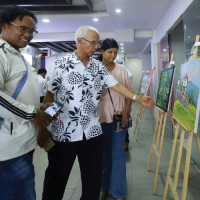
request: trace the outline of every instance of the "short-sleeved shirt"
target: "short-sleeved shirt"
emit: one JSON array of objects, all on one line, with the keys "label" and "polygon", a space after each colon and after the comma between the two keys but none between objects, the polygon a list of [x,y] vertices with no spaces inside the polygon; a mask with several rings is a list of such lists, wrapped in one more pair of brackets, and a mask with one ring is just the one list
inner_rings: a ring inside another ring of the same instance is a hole
[{"label": "short-sleeved shirt", "polygon": [[118,82],[109,72],[105,66],[99,61],[91,57],[89,58],[89,62],[86,68],[80,60],[74,51],[73,54],[68,57],[64,57],[61,59],[56,61],[54,65],[50,76],[47,81],[47,90],[54,94],[55,94],[55,99],[64,105],[63,106],[62,111],[58,117],[62,123],[57,120],[53,121],[51,128],[52,135],[54,140],[62,142],[68,142],[79,141],[83,139],[83,134],[85,134],[86,140],[97,136],[102,133],[100,124],[99,122],[98,105],[102,90],[103,85],[106,88],[111,87],[117,84]]},{"label": "short-sleeved shirt", "polygon": [[[99,113],[100,123],[109,123],[113,122],[113,118],[114,110],[109,94],[107,89],[103,89],[101,97],[99,104]],[[132,91],[132,86],[129,77],[128,73],[124,66],[121,65],[116,63],[114,69],[111,71],[110,72],[116,79],[120,83]],[[127,98],[121,95],[115,91],[111,89],[110,88],[110,92],[113,102],[116,112],[119,114],[124,110],[125,106],[125,99]]]}]

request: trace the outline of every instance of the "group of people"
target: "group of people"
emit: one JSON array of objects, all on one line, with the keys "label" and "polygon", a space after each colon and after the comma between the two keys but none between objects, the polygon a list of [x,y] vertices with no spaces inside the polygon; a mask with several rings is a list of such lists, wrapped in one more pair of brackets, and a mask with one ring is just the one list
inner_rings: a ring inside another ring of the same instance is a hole
[{"label": "group of people", "polygon": [[[112,119],[115,106],[115,111],[122,114],[121,123],[123,127],[127,122],[130,114],[131,103],[133,100],[151,109],[156,105],[154,101],[150,96],[142,97],[135,94],[132,89],[127,72],[124,67],[114,62],[119,47],[116,41],[112,39],[105,39],[101,46],[102,57],[100,61],[92,57],[99,45],[100,34],[94,27],[86,26],[79,27],[76,32],[75,37],[77,48],[70,56],[56,60],[49,78],[46,84],[47,91],[40,107],[40,96],[36,70],[25,61],[20,53],[20,49],[26,46],[32,40],[34,33],[37,33],[36,27],[37,19],[33,13],[20,7],[8,7],[0,11],[0,25],[1,31],[0,42],[0,116],[2,120],[0,130],[0,200],[36,200],[34,185],[34,169],[32,161],[33,152],[37,143],[43,148],[46,139],[50,137],[54,140],[55,144],[48,152],[48,166],[45,173],[42,200],[62,200],[65,189],[75,158],[78,157],[82,183],[82,193],[81,200],[104,200],[110,194],[117,199],[126,199],[127,192],[126,181],[126,171],[124,153],[124,143],[126,135],[126,129],[119,132],[114,131]],[[43,111],[52,104],[53,100],[59,101],[63,106],[57,120]],[[16,87],[19,91],[18,97],[13,97]],[[25,79],[20,91],[17,86]],[[109,88],[113,102],[113,106],[108,92]],[[51,124],[51,129],[46,128]]]}]

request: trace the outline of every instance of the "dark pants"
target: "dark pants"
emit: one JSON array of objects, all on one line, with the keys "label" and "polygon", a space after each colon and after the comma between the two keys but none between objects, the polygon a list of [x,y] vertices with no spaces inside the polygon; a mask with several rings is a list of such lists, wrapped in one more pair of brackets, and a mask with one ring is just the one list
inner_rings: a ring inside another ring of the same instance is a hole
[{"label": "dark pants", "polygon": [[81,173],[82,187],[82,195],[81,200],[98,200],[99,196],[101,183],[102,159],[102,141],[103,143],[102,135],[99,136],[88,140],[84,139],[83,141],[73,142],[68,143],[56,142],[56,145],[48,152],[48,156],[49,164],[46,170],[44,183],[43,194],[43,200],[62,200],[67,182],[73,165],[77,155],[78,159]]}]

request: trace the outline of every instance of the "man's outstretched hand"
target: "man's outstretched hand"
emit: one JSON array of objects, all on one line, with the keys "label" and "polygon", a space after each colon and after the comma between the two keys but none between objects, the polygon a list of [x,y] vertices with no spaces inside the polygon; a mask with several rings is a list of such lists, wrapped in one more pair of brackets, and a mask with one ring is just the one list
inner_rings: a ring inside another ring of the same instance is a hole
[{"label": "man's outstretched hand", "polygon": [[144,97],[140,97],[142,98],[140,103],[144,106],[152,110],[154,109],[156,103],[152,97],[148,96],[142,96]]}]

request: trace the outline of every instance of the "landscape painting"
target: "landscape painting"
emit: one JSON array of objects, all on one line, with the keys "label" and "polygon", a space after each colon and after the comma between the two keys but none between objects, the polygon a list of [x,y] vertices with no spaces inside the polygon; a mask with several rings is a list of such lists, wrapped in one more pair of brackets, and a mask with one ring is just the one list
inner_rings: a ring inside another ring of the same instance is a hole
[{"label": "landscape painting", "polygon": [[141,90],[141,94],[144,94],[145,90],[146,87],[148,82],[149,76],[148,74],[145,74],[142,79]]},{"label": "landscape painting", "polygon": [[180,71],[180,75],[178,81],[177,87],[175,92],[176,94],[173,111],[173,116],[180,122],[184,125],[186,129],[195,133],[197,133],[198,124],[199,116],[199,109],[200,105],[199,101],[200,101],[199,97],[200,93],[199,91],[200,87],[200,60],[199,58],[188,62],[181,65]]},{"label": "landscape painting", "polygon": [[171,67],[161,71],[159,86],[157,94],[156,102],[156,106],[160,108],[162,110],[166,112],[168,111],[169,104],[169,100],[171,95],[171,91],[173,80],[175,68],[175,66],[173,66]]},{"label": "landscape painting", "polygon": [[151,69],[150,75],[149,75],[147,84],[145,89],[144,96],[146,96],[149,90],[149,88],[151,84],[151,82],[153,75],[155,69],[153,69],[155,68]]}]

